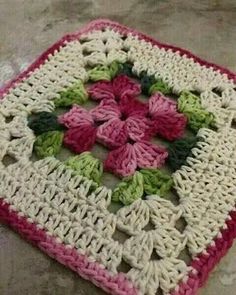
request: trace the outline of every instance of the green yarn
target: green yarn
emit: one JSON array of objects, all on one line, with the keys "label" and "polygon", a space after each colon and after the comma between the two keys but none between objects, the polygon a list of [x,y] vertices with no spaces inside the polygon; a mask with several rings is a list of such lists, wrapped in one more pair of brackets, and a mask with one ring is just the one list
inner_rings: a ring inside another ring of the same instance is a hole
[{"label": "green yarn", "polygon": [[134,175],[123,179],[123,181],[119,183],[115,189],[114,190],[112,196],[112,200],[116,202],[121,201],[124,205],[128,205],[135,201],[143,196],[143,176],[140,172],[136,171]]},{"label": "green yarn", "polygon": [[193,137],[189,137],[191,138],[186,138],[177,140],[170,144],[168,148],[168,158],[167,160],[169,165],[174,171],[178,169],[183,165],[186,163],[186,158],[191,155],[191,151],[194,146],[195,146],[197,142],[197,138]]},{"label": "green yarn", "polygon": [[80,154],[81,155],[71,157],[66,160],[65,164],[66,166],[71,168],[72,169],[78,174],[86,177],[90,179],[99,184],[100,184],[102,175],[103,173],[103,166],[100,160],[95,158],[90,152],[84,152]]},{"label": "green yarn", "polygon": [[188,119],[188,124],[191,129],[196,132],[201,128],[206,128],[213,127],[214,125],[215,117],[214,119],[214,114],[204,109],[201,105],[200,98],[190,92],[184,91],[186,92],[182,92],[178,100],[178,110],[183,113],[185,114]]},{"label": "green yarn", "polygon": [[34,149],[36,153],[39,158],[42,158],[55,155],[58,154],[61,148],[63,139],[63,132],[59,131],[48,131],[38,136],[35,141],[34,145]]},{"label": "green yarn", "polygon": [[172,93],[171,87],[170,87],[165,83],[161,80],[156,81],[154,84],[152,84],[149,89],[149,94],[151,95],[155,93],[156,92],[160,92],[165,95]]},{"label": "green yarn", "polygon": [[70,106],[74,104],[80,104],[78,105],[85,103],[88,99],[88,95],[86,90],[84,86],[82,81],[79,80],[76,84],[66,90],[59,93],[60,95],[60,97],[55,99],[54,101],[55,107],[66,107]]},{"label": "green yarn", "polygon": [[151,76],[146,75],[148,74],[142,73],[139,75],[141,76],[141,80],[140,81],[143,94],[148,95],[149,95],[149,90],[152,85],[156,82],[155,77],[153,75]]},{"label": "green yarn", "polygon": [[39,135],[45,132],[57,130],[62,130],[63,127],[59,124],[58,120],[56,115],[50,112],[40,112],[33,116],[29,121],[28,126],[34,131],[35,135]]},{"label": "green yarn", "polygon": [[111,77],[110,72],[108,67],[103,65],[100,65],[90,70],[89,71],[89,79],[93,81],[106,80],[110,81],[111,79]]},{"label": "green yarn", "polygon": [[160,170],[156,169],[143,169],[139,171],[141,172],[143,176],[144,186],[144,190],[147,195],[149,195],[156,194],[160,196],[164,196],[171,188],[173,185],[173,181],[170,175]]},{"label": "green yarn", "polygon": [[109,66],[103,65],[99,65],[89,71],[89,79],[92,81],[107,80],[109,81],[115,77],[120,70],[121,69],[121,65],[118,62],[114,61]]},{"label": "green yarn", "polygon": [[121,71],[122,67],[123,67],[121,63],[114,61],[109,65],[109,69],[111,78],[112,79]]}]

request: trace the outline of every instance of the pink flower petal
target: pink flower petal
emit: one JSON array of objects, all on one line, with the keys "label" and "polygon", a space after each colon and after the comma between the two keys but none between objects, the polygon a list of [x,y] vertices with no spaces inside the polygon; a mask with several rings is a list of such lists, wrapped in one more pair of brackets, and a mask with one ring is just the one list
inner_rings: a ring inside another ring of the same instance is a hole
[{"label": "pink flower petal", "polygon": [[68,128],[73,128],[78,127],[84,125],[93,124],[93,119],[92,117],[87,110],[84,109],[77,105],[74,105],[70,110],[70,111],[60,116],[59,115],[58,121],[62,124],[66,126]]},{"label": "pink flower petal", "polygon": [[137,161],[137,163],[138,167],[143,168],[156,168],[160,167],[164,164],[166,157],[167,159],[168,154],[165,148],[160,146],[155,145],[149,142],[144,141],[142,142],[137,142],[133,145]]},{"label": "pink flower petal", "polygon": [[155,93],[149,100],[149,112],[151,116],[155,118],[155,117],[160,115],[161,114],[167,114],[170,112],[177,112],[177,106],[176,102],[164,96],[159,93]]},{"label": "pink flower petal", "polygon": [[110,148],[116,148],[121,146],[125,144],[126,143],[128,138],[125,122],[115,118],[116,119],[112,119],[105,123],[99,126],[97,132],[97,141],[101,143]]},{"label": "pink flower petal", "polygon": [[146,103],[144,103],[138,100],[133,97],[129,96],[125,96],[119,103],[120,109],[123,115],[127,116],[127,117],[131,115],[137,115],[137,114],[141,115],[146,116],[148,112],[148,104]]},{"label": "pink flower petal", "polygon": [[88,92],[91,98],[95,100],[113,99],[115,99],[115,96],[113,92],[113,87],[111,82],[109,81],[101,81],[99,82],[98,82],[89,87]]},{"label": "pink flower petal", "polygon": [[122,99],[124,97],[128,95],[129,96],[135,96],[140,94],[141,92],[141,86],[136,82],[132,80],[128,77],[125,75],[118,75],[113,81],[113,93],[115,94],[116,98]]},{"label": "pink flower petal", "polygon": [[135,115],[128,117],[126,120],[126,126],[129,138],[135,141],[146,140],[150,138],[151,134],[153,134],[152,128],[149,120],[143,116],[139,115],[133,116]]},{"label": "pink flower petal", "polygon": [[156,117],[153,121],[153,128],[157,134],[158,134],[162,137],[168,140],[174,140],[179,138],[183,136],[186,126],[187,122],[187,118],[183,114],[176,112],[172,112],[174,113],[170,113],[167,115],[161,115]]},{"label": "pink flower petal", "polygon": [[101,121],[99,122],[106,121],[107,121],[114,118],[119,118],[121,115],[119,108],[119,107],[115,101],[111,100],[102,100],[99,105],[90,111],[90,113],[95,121]]},{"label": "pink flower petal", "polygon": [[157,93],[150,98],[149,103],[149,112],[153,120],[152,119],[153,124],[153,128],[157,134],[168,140],[173,140],[181,137],[184,133],[185,128],[187,123],[187,119],[182,113],[178,113],[176,103],[170,99],[165,97],[161,94]]},{"label": "pink flower petal", "polygon": [[66,146],[73,151],[77,153],[79,153],[90,150],[93,146],[95,142],[96,136],[96,128],[90,125],[82,125],[81,127],[77,127],[73,128],[70,129],[65,132],[63,142],[65,146]]},{"label": "pink flower petal", "polygon": [[106,170],[118,175],[119,176],[128,176],[134,174],[137,167],[137,163],[136,158],[133,147],[131,144],[128,143],[123,146],[122,146],[115,150],[111,151],[108,155],[106,160],[105,161],[104,166]]}]

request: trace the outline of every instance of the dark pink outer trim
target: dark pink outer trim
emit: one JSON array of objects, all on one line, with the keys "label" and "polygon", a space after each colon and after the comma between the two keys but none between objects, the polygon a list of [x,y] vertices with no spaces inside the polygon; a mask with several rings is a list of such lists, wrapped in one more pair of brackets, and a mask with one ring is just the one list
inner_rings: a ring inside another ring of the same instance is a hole
[{"label": "dark pink outer trim", "polygon": [[138,291],[133,286],[127,279],[124,274],[120,273],[113,275],[96,262],[91,262],[87,256],[79,254],[75,248],[69,248],[65,245],[56,241],[54,237],[50,236],[42,229],[38,228],[36,224],[29,222],[26,218],[21,216],[15,211],[10,209],[10,206],[0,198],[0,221],[10,226],[24,238],[29,241],[34,245],[40,248],[44,252],[62,264],[68,267],[85,279],[90,281],[110,294],[117,295],[138,295]]},{"label": "dark pink outer trim", "polygon": [[[75,271],[84,278],[89,280],[109,293],[117,295],[134,295],[138,293],[127,280],[121,275],[113,277],[98,264],[90,262],[85,256],[81,255],[74,249],[67,248],[63,245],[56,242],[55,238],[48,236],[44,230],[38,229],[36,225],[28,222],[26,218],[19,216],[17,212],[10,210],[10,207],[0,198],[0,220],[6,223],[21,234],[25,238],[51,256],[63,264]],[[236,74],[224,68],[213,63],[208,62],[196,56],[190,52],[181,48],[159,42],[148,36],[109,20],[94,20],[82,29],[75,33],[66,35],[46,51],[31,65],[23,72],[0,89],[0,97],[7,93],[10,88],[27,77],[37,68],[45,62],[49,54],[52,54],[68,41],[79,39],[82,34],[97,29],[101,29],[106,27],[110,27],[124,35],[130,33],[138,36],[139,38],[149,42],[156,46],[178,52],[181,56],[185,55],[206,67],[211,67],[215,70],[227,75],[231,79],[236,83]],[[226,229],[221,230],[222,238],[215,238],[215,246],[209,246],[206,250],[206,254],[200,254],[197,258],[192,261],[191,265],[196,271],[190,273],[187,282],[181,282],[178,287],[178,291],[174,291],[171,295],[192,295],[196,294],[197,289],[203,285],[211,271],[222,256],[224,256],[236,237],[236,214],[234,210],[230,213],[231,219],[226,221]]]}]

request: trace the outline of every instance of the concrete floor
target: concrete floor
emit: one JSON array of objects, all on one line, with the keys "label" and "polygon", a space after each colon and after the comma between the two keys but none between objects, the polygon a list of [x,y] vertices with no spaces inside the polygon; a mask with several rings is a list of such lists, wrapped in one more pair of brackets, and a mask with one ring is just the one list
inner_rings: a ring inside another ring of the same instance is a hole
[{"label": "concrete floor", "polygon": [[[191,50],[200,56],[236,71],[236,0],[145,0],[121,0],[117,1],[91,0],[0,0],[0,84],[15,75],[33,61],[36,56],[67,32],[73,32],[92,19],[104,17],[112,19],[151,35],[161,41],[174,44]],[[0,226],[0,295],[7,295],[79,295],[104,294],[103,292],[46,256],[31,246],[14,233],[4,226]],[[235,294],[236,282],[236,243],[213,273],[205,287],[200,291],[198,295],[230,295]]]}]

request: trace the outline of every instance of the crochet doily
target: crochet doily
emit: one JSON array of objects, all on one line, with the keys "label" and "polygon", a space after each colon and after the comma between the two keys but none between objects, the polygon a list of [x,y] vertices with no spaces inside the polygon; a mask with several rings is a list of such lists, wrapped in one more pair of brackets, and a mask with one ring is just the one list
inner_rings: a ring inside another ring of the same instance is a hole
[{"label": "crochet doily", "polygon": [[227,70],[203,60],[184,50],[162,44],[133,30],[107,20],[100,20],[91,23],[79,32],[64,37],[38,58],[36,62],[1,90],[0,117],[0,218],[27,239],[49,255],[111,294],[128,295],[193,295],[206,279],[210,271],[231,245],[236,233],[236,131],[233,124],[236,119],[236,76]]}]

